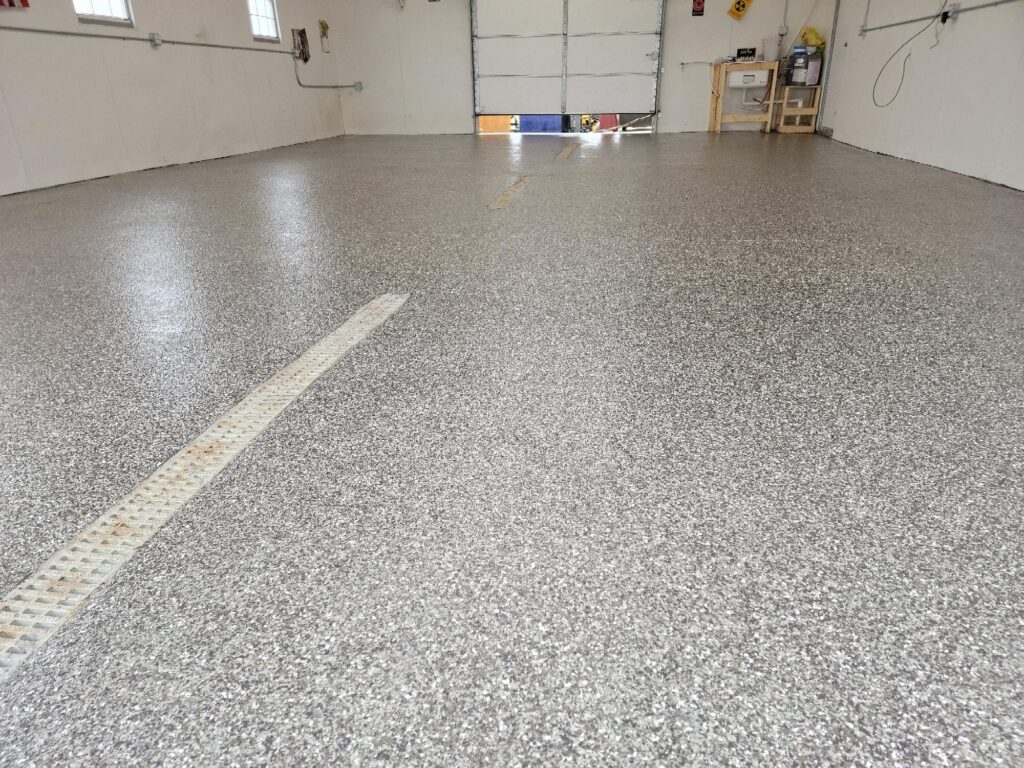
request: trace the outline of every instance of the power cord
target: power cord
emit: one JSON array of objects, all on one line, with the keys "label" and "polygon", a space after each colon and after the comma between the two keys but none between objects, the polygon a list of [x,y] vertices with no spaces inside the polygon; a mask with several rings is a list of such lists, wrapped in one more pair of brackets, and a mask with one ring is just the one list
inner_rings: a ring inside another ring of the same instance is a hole
[{"label": "power cord", "polygon": [[[872,92],[872,98],[875,108],[886,108],[894,103],[900,92],[905,79],[907,63],[913,51],[909,51],[903,59],[900,78],[896,90],[891,99],[883,104],[878,102],[877,91],[879,82],[886,69],[902,50],[908,46],[918,37],[926,32],[939,20],[944,24],[949,16],[944,12],[949,0],[944,0],[938,10],[931,18],[928,23],[898,47],[880,68],[873,85]],[[939,42],[939,35],[936,33],[936,42],[930,47],[934,48]]]},{"label": "power cord", "polygon": [[929,47],[929,51],[939,45],[941,35],[944,30],[949,17],[949,11],[941,11],[940,13],[939,24],[934,24],[934,43]]}]

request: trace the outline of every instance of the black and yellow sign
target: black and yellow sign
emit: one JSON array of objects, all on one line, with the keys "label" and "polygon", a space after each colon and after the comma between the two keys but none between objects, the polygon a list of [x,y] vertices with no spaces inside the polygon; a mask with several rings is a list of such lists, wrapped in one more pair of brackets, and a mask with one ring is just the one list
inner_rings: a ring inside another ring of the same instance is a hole
[{"label": "black and yellow sign", "polygon": [[737,20],[741,20],[751,4],[754,0],[733,0],[727,13],[733,18]]}]

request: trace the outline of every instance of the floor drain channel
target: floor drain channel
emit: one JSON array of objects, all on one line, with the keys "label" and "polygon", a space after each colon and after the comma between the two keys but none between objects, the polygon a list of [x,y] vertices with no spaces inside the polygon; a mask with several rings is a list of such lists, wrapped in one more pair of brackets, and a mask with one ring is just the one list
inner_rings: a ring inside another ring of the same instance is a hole
[{"label": "floor drain channel", "polygon": [[244,398],[207,429],[49,559],[38,571],[0,599],[0,680],[58,630],[95,591],[201,489],[221,471],[300,394],[401,307],[408,295],[384,294],[360,309],[354,316]]}]

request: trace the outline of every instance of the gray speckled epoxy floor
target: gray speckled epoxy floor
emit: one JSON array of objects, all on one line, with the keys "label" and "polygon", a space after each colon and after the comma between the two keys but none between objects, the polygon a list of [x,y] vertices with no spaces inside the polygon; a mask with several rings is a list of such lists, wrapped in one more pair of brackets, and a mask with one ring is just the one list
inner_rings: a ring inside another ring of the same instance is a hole
[{"label": "gray speckled epoxy floor", "polygon": [[[555,162],[568,138],[348,138],[0,198],[0,589],[4,592],[239,398],[380,292],[410,292],[408,305],[310,391],[143,549],[61,634],[0,685],[0,765],[252,764],[457,765],[1022,765],[1024,743],[1024,194],[814,138],[746,135],[608,138]],[[505,210],[486,205],[524,174],[536,177]]]}]

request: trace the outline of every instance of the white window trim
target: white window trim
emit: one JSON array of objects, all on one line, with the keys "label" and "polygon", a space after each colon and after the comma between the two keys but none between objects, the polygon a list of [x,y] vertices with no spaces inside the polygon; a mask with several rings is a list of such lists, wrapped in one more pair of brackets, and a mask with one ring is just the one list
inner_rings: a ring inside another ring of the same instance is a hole
[{"label": "white window trim", "polygon": [[[101,24],[134,28],[134,17],[131,4],[131,0],[125,0],[126,12],[129,18],[121,19],[116,17],[85,14],[78,14],[76,10],[76,15],[80,23],[95,24]],[[71,9],[74,10],[73,4]]]},{"label": "white window trim", "polygon": [[[260,35],[253,33],[253,41],[273,43],[281,43],[281,30],[279,13],[276,0],[270,0],[274,13],[274,21],[277,34],[273,37]],[[252,15],[248,8],[248,2],[246,2],[246,10],[250,23],[250,31],[252,28]]]}]

